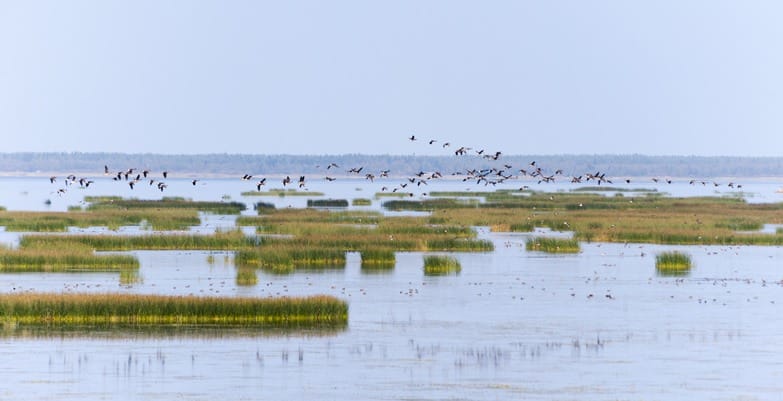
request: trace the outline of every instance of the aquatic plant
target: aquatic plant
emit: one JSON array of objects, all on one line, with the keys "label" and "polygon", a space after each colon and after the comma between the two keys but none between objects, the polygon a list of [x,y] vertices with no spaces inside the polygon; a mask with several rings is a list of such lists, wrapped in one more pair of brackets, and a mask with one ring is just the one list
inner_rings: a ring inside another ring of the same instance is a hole
[{"label": "aquatic plant", "polygon": [[348,207],[349,203],[346,199],[307,199],[307,207],[339,208]]},{"label": "aquatic plant", "polygon": [[655,265],[658,273],[664,275],[683,275],[688,273],[692,266],[691,258],[688,254],[678,251],[671,251],[669,252],[663,252],[656,255],[656,260]]},{"label": "aquatic plant", "polygon": [[461,266],[459,262],[455,257],[442,255],[428,255],[424,257],[424,274],[427,276],[438,276],[454,274],[458,274],[461,270]]},{"label": "aquatic plant", "polygon": [[371,199],[363,198],[356,198],[351,201],[352,206],[370,206],[372,205],[372,201]]},{"label": "aquatic plant", "polygon": [[580,252],[580,246],[578,241],[574,239],[566,238],[538,237],[530,238],[526,241],[526,250],[531,251],[538,251],[550,253],[576,253]]},{"label": "aquatic plant", "polygon": [[24,294],[0,294],[0,316],[6,324],[21,325],[67,326],[166,325],[182,326],[191,325],[218,326],[267,326],[271,327],[340,326],[347,324],[348,304],[332,296],[323,296],[268,298],[172,296],[125,294],[22,293]]},{"label": "aquatic plant", "polygon": [[360,252],[361,260],[361,270],[387,270],[393,268],[396,264],[396,259],[395,252],[390,250],[368,249]]}]

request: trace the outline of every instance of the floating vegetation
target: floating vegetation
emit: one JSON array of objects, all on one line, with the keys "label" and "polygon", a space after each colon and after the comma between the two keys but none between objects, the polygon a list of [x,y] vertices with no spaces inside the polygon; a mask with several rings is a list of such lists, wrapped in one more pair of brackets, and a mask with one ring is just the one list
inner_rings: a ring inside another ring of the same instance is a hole
[{"label": "floating vegetation", "polygon": [[343,208],[349,206],[349,202],[345,199],[307,199],[307,207],[312,207],[335,208]]},{"label": "floating vegetation", "polygon": [[550,253],[579,253],[581,249],[578,241],[574,239],[566,238],[536,237],[530,238],[526,241],[526,250],[531,251],[538,251]]},{"label": "floating vegetation", "polygon": [[687,275],[690,271],[692,264],[690,255],[677,251],[673,251],[669,252],[664,252],[656,255],[656,270],[660,275],[673,276],[678,276]]},{"label": "floating vegetation", "polygon": [[230,297],[217,298],[211,297],[116,294],[48,294],[24,293],[24,294],[0,294],[0,315],[6,325],[26,325],[54,327],[63,326],[146,326],[189,326],[193,325],[214,326],[254,326],[288,328],[331,326],[346,326],[348,316],[348,304],[332,296],[289,297],[260,299],[256,298]]},{"label": "floating vegetation", "polygon": [[396,264],[396,259],[395,252],[388,250],[381,250],[374,249],[370,250],[365,250],[360,252],[361,260],[361,270],[366,271],[381,270],[385,271],[394,268]]},{"label": "floating vegetation", "polygon": [[461,266],[459,262],[455,257],[442,255],[428,255],[424,257],[424,274],[427,276],[439,276],[457,274],[461,271]]},{"label": "floating vegetation", "polygon": [[363,198],[356,198],[351,201],[352,206],[370,206],[372,205],[372,201],[371,199]]}]

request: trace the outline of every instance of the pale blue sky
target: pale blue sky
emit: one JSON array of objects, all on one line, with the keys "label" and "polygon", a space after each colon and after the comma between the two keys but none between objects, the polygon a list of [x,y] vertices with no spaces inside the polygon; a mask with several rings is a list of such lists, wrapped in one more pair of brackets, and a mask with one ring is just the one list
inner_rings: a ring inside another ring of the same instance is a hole
[{"label": "pale blue sky", "polygon": [[0,152],[33,151],[100,151],[178,153],[340,154],[344,153],[447,154],[443,148],[406,140],[409,135],[514,154],[608,153],[781,156],[783,138],[783,1],[626,1],[549,0],[533,1],[202,1],[192,0],[64,1],[0,1]]}]

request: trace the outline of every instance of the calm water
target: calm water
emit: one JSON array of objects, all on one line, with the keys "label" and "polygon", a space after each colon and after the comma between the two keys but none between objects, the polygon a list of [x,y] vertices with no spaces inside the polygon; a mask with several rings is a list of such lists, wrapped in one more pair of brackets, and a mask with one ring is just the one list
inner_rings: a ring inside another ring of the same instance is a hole
[{"label": "calm water", "polygon": [[[669,247],[635,244],[585,244],[579,255],[554,256],[524,251],[527,234],[491,233],[479,226],[480,236],[495,241],[496,251],[488,254],[454,254],[463,266],[458,276],[424,277],[422,253],[399,253],[392,272],[368,274],[360,269],[359,255],[349,254],[345,269],[270,277],[259,270],[258,286],[236,287],[232,253],[179,251],[134,251],[141,263],[139,283],[122,285],[117,274],[5,274],[0,282],[0,292],[50,291],[269,296],[330,293],[350,302],[349,327],[338,333],[251,333],[163,335],[102,333],[0,337],[0,399],[59,400],[140,399],[158,400],[271,399],[278,400],[459,399],[606,400],[783,399],[783,330],[776,320],[783,306],[783,249],[776,247]],[[156,198],[161,193],[124,190],[114,185],[67,192],[62,198],[53,193],[48,179],[0,179],[1,204],[14,210],[65,210],[68,205],[78,205],[84,195],[106,194]],[[306,197],[242,199],[238,193],[254,188],[237,180],[210,180],[195,189],[184,179],[167,194],[208,200],[275,201],[278,207],[303,207]],[[695,265],[689,277],[656,277],[653,255],[663,249],[678,249],[691,253]],[[377,188],[359,181],[310,187],[337,198],[372,197]],[[744,185],[755,201],[780,201],[776,183],[756,182]],[[234,225],[231,216],[206,216],[198,232]],[[665,192],[686,196],[701,194],[688,185],[671,184]],[[18,233],[1,233],[0,241],[13,244]],[[427,189],[465,189],[460,182]]]}]

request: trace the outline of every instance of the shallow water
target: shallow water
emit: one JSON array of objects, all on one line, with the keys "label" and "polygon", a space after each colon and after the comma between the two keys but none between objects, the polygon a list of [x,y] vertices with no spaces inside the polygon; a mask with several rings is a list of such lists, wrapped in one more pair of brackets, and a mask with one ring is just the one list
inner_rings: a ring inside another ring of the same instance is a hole
[{"label": "shallow water", "polygon": [[[396,267],[388,272],[362,272],[358,255],[350,253],[344,269],[302,272],[281,276],[258,272],[259,283],[251,287],[236,286],[231,252],[167,251],[135,251],[141,263],[139,283],[121,285],[118,274],[5,274],[0,282],[1,292],[52,291],[264,296],[332,294],[350,302],[348,329],[329,333],[202,334],[161,335],[88,333],[24,336],[7,333],[0,340],[0,399],[58,400],[139,399],[162,400],[264,399],[287,400],[314,399],[465,399],[604,400],[783,399],[782,331],[776,321],[783,303],[783,249],[777,247],[660,246],[635,244],[583,244],[581,254],[552,256],[523,249],[529,234],[490,233],[479,226],[480,235],[495,242],[494,253],[453,254],[463,265],[459,276],[424,277],[422,253],[398,253]],[[661,249],[689,252],[695,265],[687,277],[659,277],[654,270],[654,256]],[[197,231],[234,224],[229,216],[206,216]],[[370,189],[358,191],[352,182],[331,196],[371,197]],[[306,199],[271,198],[276,202],[306,202]],[[232,184],[228,182],[212,195],[222,196]],[[774,197],[775,186],[769,185],[767,197]],[[2,233],[2,241],[16,233]]]}]

